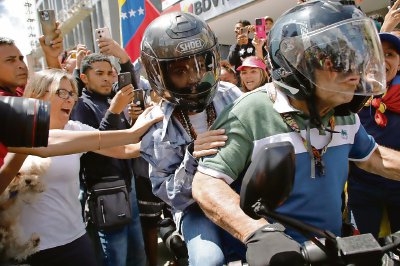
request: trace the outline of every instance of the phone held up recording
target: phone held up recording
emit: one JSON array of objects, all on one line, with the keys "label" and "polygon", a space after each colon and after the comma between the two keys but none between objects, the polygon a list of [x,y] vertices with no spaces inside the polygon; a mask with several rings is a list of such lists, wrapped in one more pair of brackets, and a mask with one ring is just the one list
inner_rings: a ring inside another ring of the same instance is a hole
[{"label": "phone held up recording", "polygon": [[248,32],[248,27],[243,27],[239,29],[239,36],[240,34],[238,44],[241,45],[246,45],[248,42],[248,36],[249,30]]},{"label": "phone held up recording", "polygon": [[118,75],[118,90],[120,90],[124,87],[130,84],[132,84],[132,77],[130,72],[124,72],[119,74]]},{"label": "phone held up recording", "polygon": [[104,28],[99,28],[95,29],[96,40],[97,39],[99,39],[103,37],[111,39],[111,35],[110,31],[108,27],[102,27]]},{"label": "phone held up recording", "polygon": [[55,31],[57,26],[56,25],[55,11],[53,10],[47,9],[49,10],[39,10],[38,13],[41,26],[42,32],[45,37],[45,44],[49,46],[51,45],[51,41],[55,39],[57,35],[56,35]]},{"label": "phone held up recording", "polygon": [[255,23],[255,32],[256,36],[260,39],[264,39],[265,40],[267,38],[266,33],[266,29],[265,22],[264,18],[256,18]]},{"label": "phone held up recording", "polygon": [[[132,77],[130,72],[123,72],[118,75],[118,90],[119,90],[126,86],[130,84],[132,84]],[[132,103],[141,107],[142,110],[146,109],[145,108],[144,95],[144,91],[141,89],[135,89],[134,92],[134,98]]]},{"label": "phone held up recording", "polygon": [[134,90],[134,98],[132,103],[133,103],[138,106],[143,110],[145,109],[144,90],[143,89],[138,89]]}]

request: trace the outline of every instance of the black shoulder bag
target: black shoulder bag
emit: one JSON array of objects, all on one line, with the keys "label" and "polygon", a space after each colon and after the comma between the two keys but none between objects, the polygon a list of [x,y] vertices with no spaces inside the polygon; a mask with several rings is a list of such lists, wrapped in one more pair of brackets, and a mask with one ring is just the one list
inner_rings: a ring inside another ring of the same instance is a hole
[{"label": "black shoulder bag", "polygon": [[130,201],[130,195],[125,180],[117,176],[104,177],[98,182],[89,188],[88,189],[88,197],[87,201],[89,214],[89,218],[92,222],[97,230],[113,230],[121,228],[132,221],[132,211]]}]

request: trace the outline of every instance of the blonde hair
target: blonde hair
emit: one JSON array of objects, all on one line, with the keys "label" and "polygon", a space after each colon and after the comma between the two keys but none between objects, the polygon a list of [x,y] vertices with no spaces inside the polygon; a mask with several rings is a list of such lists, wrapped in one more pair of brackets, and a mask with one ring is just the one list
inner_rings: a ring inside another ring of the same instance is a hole
[{"label": "blonde hair", "polygon": [[[30,78],[24,91],[24,97],[31,98],[43,98],[48,91],[51,95],[55,94],[60,84],[61,80],[65,79],[70,82],[73,90],[78,95],[77,83],[74,77],[63,70],[59,69],[47,69],[36,73]],[[54,84],[56,86],[50,86]]]},{"label": "blonde hair", "polygon": [[[269,76],[267,71],[263,69],[254,67],[248,67],[250,68],[254,68],[258,69],[261,73],[261,79],[259,83],[256,87],[257,88],[262,86],[267,83],[268,83],[269,79]],[[246,84],[242,81],[242,77],[241,80],[241,87],[244,92],[248,92],[249,91],[245,85]]]}]

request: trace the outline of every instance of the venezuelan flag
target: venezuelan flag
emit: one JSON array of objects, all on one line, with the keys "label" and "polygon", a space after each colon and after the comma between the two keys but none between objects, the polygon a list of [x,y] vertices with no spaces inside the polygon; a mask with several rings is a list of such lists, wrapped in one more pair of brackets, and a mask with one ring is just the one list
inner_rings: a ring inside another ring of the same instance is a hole
[{"label": "venezuelan flag", "polygon": [[140,55],[140,44],[145,30],[149,23],[160,15],[158,11],[149,0],[118,0],[119,7],[120,11],[120,20],[122,43],[124,48],[130,56],[132,62],[136,60]]}]

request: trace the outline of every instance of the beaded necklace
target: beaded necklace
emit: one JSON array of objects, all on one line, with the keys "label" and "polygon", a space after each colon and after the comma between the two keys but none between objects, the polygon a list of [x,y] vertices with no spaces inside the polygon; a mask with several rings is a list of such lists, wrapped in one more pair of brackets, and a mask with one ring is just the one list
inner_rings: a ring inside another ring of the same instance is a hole
[{"label": "beaded necklace", "polygon": [[[190,121],[187,111],[184,111],[180,108],[175,108],[174,113],[174,115],[178,120],[184,128],[192,140],[194,140],[198,137]],[[214,122],[216,118],[216,114],[215,109],[213,104],[212,103],[207,106],[206,110],[207,118],[207,123],[209,129]]]}]

